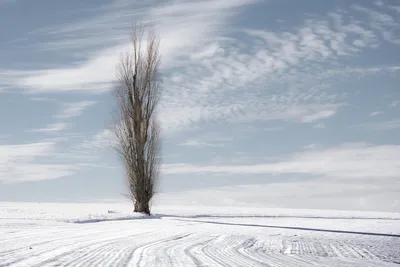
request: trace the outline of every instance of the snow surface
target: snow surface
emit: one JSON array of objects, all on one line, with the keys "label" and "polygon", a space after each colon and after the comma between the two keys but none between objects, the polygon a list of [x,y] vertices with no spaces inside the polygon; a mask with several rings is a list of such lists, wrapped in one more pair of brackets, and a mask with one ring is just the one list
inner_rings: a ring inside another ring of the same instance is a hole
[{"label": "snow surface", "polygon": [[309,210],[271,209],[236,207],[188,206],[153,206],[154,214],[150,217],[132,214],[131,203],[0,203],[0,266],[172,266],[366,266],[398,266],[400,262],[400,213],[393,213]]}]

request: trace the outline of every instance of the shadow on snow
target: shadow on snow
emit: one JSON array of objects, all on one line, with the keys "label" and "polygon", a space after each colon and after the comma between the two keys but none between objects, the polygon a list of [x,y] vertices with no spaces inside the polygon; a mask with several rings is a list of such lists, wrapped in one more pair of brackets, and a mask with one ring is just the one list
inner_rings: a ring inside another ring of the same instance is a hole
[{"label": "shadow on snow", "polygon": [[313,228],[300,227],[288,226],[266,225],[254,224],[246,224],[236,223],[222,222],[208,221],[198,220],[178,219],[174,219],[180,221],[192,222],[203,223],[221,225],[239,226],[246,227],[259,227],[264,228],[287,229],[293,230],[312,231],[322,232],[337,233],[350,234],[365,235],[374,236],[395,237],[400,238],[400,234],[377,233],[371,232],[348,231],[344,230],[325,229]]}]

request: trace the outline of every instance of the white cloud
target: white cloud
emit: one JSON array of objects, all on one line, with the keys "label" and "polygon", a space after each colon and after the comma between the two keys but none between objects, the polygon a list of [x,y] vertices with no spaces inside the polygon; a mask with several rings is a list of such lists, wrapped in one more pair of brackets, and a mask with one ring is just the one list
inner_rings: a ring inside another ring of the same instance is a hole
[{"label": "white cloud", "polygon": [[[397,71],[397,67],[355,68],[332,69],[328,67],[326,71],[319,71],[318,64],[326,64],[327,61],[336,62],[342,57],[359,53],[365,47],[376,47],[379,43],[376,34],[372,28],[353,20],[346,24],[342,21],[336,26],[331,26],[329,20],[308,21],[296,31],[282,33],[259,30],[247,30],[243,33],[248,34],[247,44],[233,38],[210,42],[198,51],[201,59],[194,62],[188,61],[184,71],[172,77],[167,83],[173,92],[166,97],[162,113],[167,114],[164,121],[174,130],[193,124],[211,120],[218,121],[225,120],[238,122],[260,120],[286,120],[304,123],[309,123],[328,118],[335,115],[342,103],[338,102],[337,95],[329,90],[330,83],[336,78],[355,74],[362,75],[390,70]],[[338,13],[332,13],[333,21],[337,20],[336,16],[343,16]],[[178,108],[171,108],[169,103],[177,102]]]},{"label": "white cloud", "polygon": [[383,113],[382,111],[376,111],[372,112],[368,115],[372,117],[375,116],[379,115]]},{"label": "white cloud", "polygon": [[195,60],[199,60],[203,59],[210,58],[217,53],[220,47],[218,43],[219,42],[215,42],[210,44],[205,47],[201,51],[193,53],[190,57]]},{"label": "white cloud", "polygon": [[92,106],[96,104],[98,102],[92,101],[79,101],[81,102],[66,103],[62,105],[62,109],[61,113],[55,116],[57,118],[68,118],[75,117],[80,115],[87,109]]},{"label": "white cloud", "polygon": [[179,144],[183,146],[200,147],[218,147],[225,146],[221,143],[214,143],[197,140],[191,139]]},{"label": "white cloud", "polygon": [[400,13],[400,4],[399,6],[395,6],[389,5],[391,6],[387,6],[391,9],[394,10],[399,13]]},{"label": "white cloud", "polygon": [[56,143],[51,141],[45,141],[36,143],[13,145],[0,145],[0,181],[11,183],[26,181],[54,179],[71,175],[77,170],[76,166],[61,164],[37,163],[36,160],[41,159],[45,159],[54,154],[55,152],[55,147]]},{"label": "white cloud", "polygon": [[[63,162],[67,161],[69,162],[73,162],[78,168],[82,167],[97,166],[114,168],[116,166],[108,166],[114,164],[109,162],[105,163],[101,161],[104,160],[104,153],[105,149],[111,149],[115,141],[115,138],[112,133],[109,129],[105,129],[96,133],[91,136],[80,134],[75,134],[64,136],[58,139],[58,141],[64,141],[68,144],[61,150],[56,153],[52,153],[52,159],[59,160]],[[113,156],[116,154],[113,152],[107,154]]]},{"label": "white cloud", "polygon": [[202,165],[180,164],[167,164],[163,166],[162,170],[165,174],[188,173],[218,173],[241,174],[291,174],[307,174],[313,176],[322,176],[345,180],[374,178],[378,179],[391,178],[398,178],[400,173],[400,162],[398,159],[400,156],[400,146],[394,145],[371,145],[354,143],[356,144],[346,144],[339,147],[308,151],[295,154],[282,161],[273,163],[248,165]]},{"label": "white cloud", "polygon": [[108,129],[106,129],[97,133],[89,139],[80,144],[79,147],[89,149],[95,149],[109,147],[113,145],[116,141],[115,137],[112,131]]},{"label": "white cloud", "polygon": [[211,132],[213,131],[205,133],[199,134],[185,141],[180,144],[181,146],[198,147],[222,147],[226,145],[229,142],[233,140],[233,137],[229,136],[226,135],[219,132]]},{"label": "white cloud", "polygon": [[53,99],[48,97],[31,97],[30,99],[31,101],[44,102],[55,102],[57,101]]},{"label": "white cloud", "polygon": [[32,129],[31,132],[49,133],[54,132],[59,132],[68,128],[69,124],[65,123],[53,123],[55,124],[50,124],[43,128]]},{"label": "white cloud", "polygon": [[[270,182],[248,185],[241,185],[209,188],[205,189],[195,189],[184,192],[163,193],[155,195],[155,204],[170,205],[181,205],[181,203],[191,203],[196,205],[238,207],[282,208],[305,209],[340,210],[352,210],[351,214],[354,216],[354,211],[400,212],[398,193],[400,189],[400,183],[376,183],[370,181],[363,184],[339,181],[332,179],[324,179],[322,180],[302,180],[287,182]],[[277,215],[282,213],[282,209],[277,209]],[[297,211],[290,211],[292,215]]]},{"label": "white cloud", "polygon": [[313,144],[306,145],[304,148],[308,150],[312,150],[316,149],[320,147],[320,145],[315,143],[311,143]]},{"label": "white cloud", "polygon": [[280,131],[284,129],[284,127],[282,126],[273,126],[269,127],[266,127],[262,129],[266,132],[271,132]]},{"label": "white cloud", "polygon": [[74,175],[79,166],[75,165],[59,164],[54,164],[26,163],[19,166],[16,165],[10,168],[9,172],[7,174],[13,176],[7,177],[3,180],[7,183],[12,183],[34,181],[39,181],[44,180],[57,179]]},{"label": "white cloud", "polygon": [[[6,88],[12,85],[24,88],[32,92],[49,92],[72,91],[100,93],[111,89],[115,74],[115,66],[120,52],[128,49],[130,44],[120,37],[128,34],[133,13],[143,21],[153,25],[161,37],[161,53],[163,57],[163,71],[166,88],[160,108],[164,133],[173,132],[205,123],[227,121],[233,123],[266,120],[282,120],[300,123],[311,123],[329,118],[336,114],[344,101],[335,92],[329,91],[333,79],[341,75],[376,73],[389,68],[362,68],[344,69],[339,63],[342,58],[359,54],[365,49],[378,47],[382,42],[378,36],[383,32],[389,32],[396,27],[395,22],[385,22],[373,14],[374,20],[362,21],[352,18],[345,12],[337,10],[319,19],[305,21],[292,30],[284,32],[259,29],[234,29],[229,26],[233,16],[241,10],[237,7],[256,3],[256,1],[240,1],[216,0],[211,7],[208,1],[169,2],[151,6],[146,3],[117,2],[102,7],[101,15],[66,25],[57,25],[32,33],[51,37],[57,41],[51,44],[52,48],[67,52],[72,47],[91,48],[82,61],[56,69],[45,69],[37,71],[6,71]],[[102,43],[97,34],[106,31],[108,36]],[[354,10],[365,13],[370,11],[355,5]],[[245,38],[240,39],[233,37],[238,33]],[[332,68],[333,64],[340,67]]]},{"label": "white cloud", "polygon": [[322,110],[324,111],[320,111],[315,114],[312,114],[308,115],[303,118],[302,117],[302,122],[313,122],[323,118],[328,118],[332,116],[336,113],[335,110]]},{"label": "white cloud", "polygon": [[400,106],[400,101],[398,100],[394,100],[390,105],[390,107],[394,108],[398,106],[399,104]]},{"label": "white cloud", "polygon": [[315,125],[314,124],[313,128],[318,129],[325,129],[326,127],[324,123],[320,123]]},{"label": "white cloud", "polygon": [[353,5],[353,9],[365,14],[369,17],[372,27],[380,32],[385,40],[392,43],[396,44],[400,44],[400,39],[396,36],[396,32],[400,26],[400,22],[394,17],[390,14],[387,13],[382,10],[375,10],[357,5]]},{"label": "white cloud", "polygon": [[20,145],[4,145],[0,146],[0,158],[1,166],[5,165],[15,159],[21,158],[22,159],[28,159],[37,156],[46,155],[53,150],[55,144],[52,142],[39,142],[37,143],[26,144]]},{"label": "white cloud", "polygon": [[[148,6],[138,10],[132,10],[133,3],[126,3],[125,9],[114,9],[113,5],[109,6],[106,14],[76,23],[46,29],[45,31],[59,38],[68,38],[72,33],[84,37],[90,35],[100,42],[108,44],[105,48],[89,53],[90,57],[82,63],[57,69],[49,69],[30,72],[23,71],[16,75],[15,85],[37,92],[82,91],[89,91],[93,93],[99,93],[112,89],[112,80],[115,80],[115,67],[121,53],[129,50],[130,46],[128,33],[132,25],[131,14],[136,12],[147,19],[143,20],[154,25],[162,40],[160,49],[163,56],[164,64],[168,64],[183,55],[190,55],[197,48],[202,47],[204,40],[207,40],[207,36],[214,37],[224,24],[229,16],[233,14],[236,7],[250,4],[255,2],[254,0],[245,2],[236,0],[232,1],[222,0],[215,0],[211,9],[208,1],[171,2],[157,5],[153,7]],[[113,32],[106,38],[98,39],[97,35],[100,29],[104,34],[104,27],[114,29],[122,29]],[[116,36],[126,36],[122,39],[118,38],[114,45],[110,45],[107,40],[114,38]],[[70,44],[81,44],[82,38],[75,40],[71,40]],[[35,32],[43,34],[44,30]]]}]

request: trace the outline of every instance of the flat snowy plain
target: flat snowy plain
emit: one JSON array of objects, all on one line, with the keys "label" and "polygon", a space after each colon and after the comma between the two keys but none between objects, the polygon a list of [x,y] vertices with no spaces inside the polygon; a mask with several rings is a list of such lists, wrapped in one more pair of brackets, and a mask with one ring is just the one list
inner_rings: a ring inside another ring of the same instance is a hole
[{"label": "flat snowy plain", "polygon": [[127,203],[0,203],[0,266],[80,266],[84,267],[95,266],[280,266],[284,267],[295,266],[399,266],[400,262],[400,213],[273,209],[254,208],[194,206],[153,206],[153,216],[132,215],[131,206]]}]

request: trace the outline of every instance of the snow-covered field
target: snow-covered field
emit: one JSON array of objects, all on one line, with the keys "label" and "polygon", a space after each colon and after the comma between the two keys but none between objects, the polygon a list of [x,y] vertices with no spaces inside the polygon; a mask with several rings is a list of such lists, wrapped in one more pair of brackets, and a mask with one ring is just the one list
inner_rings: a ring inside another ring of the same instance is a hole
[{"label": "snow-covered field", "polygon": [[142,266],[343,266],[398,266],[400,262],[400,213],[394,213],[273,209],[230,207],[185,206],[153,206],[154,215],[149,218],[138,215],[132,215],[130,203],[0,203],[0,266]]}]

